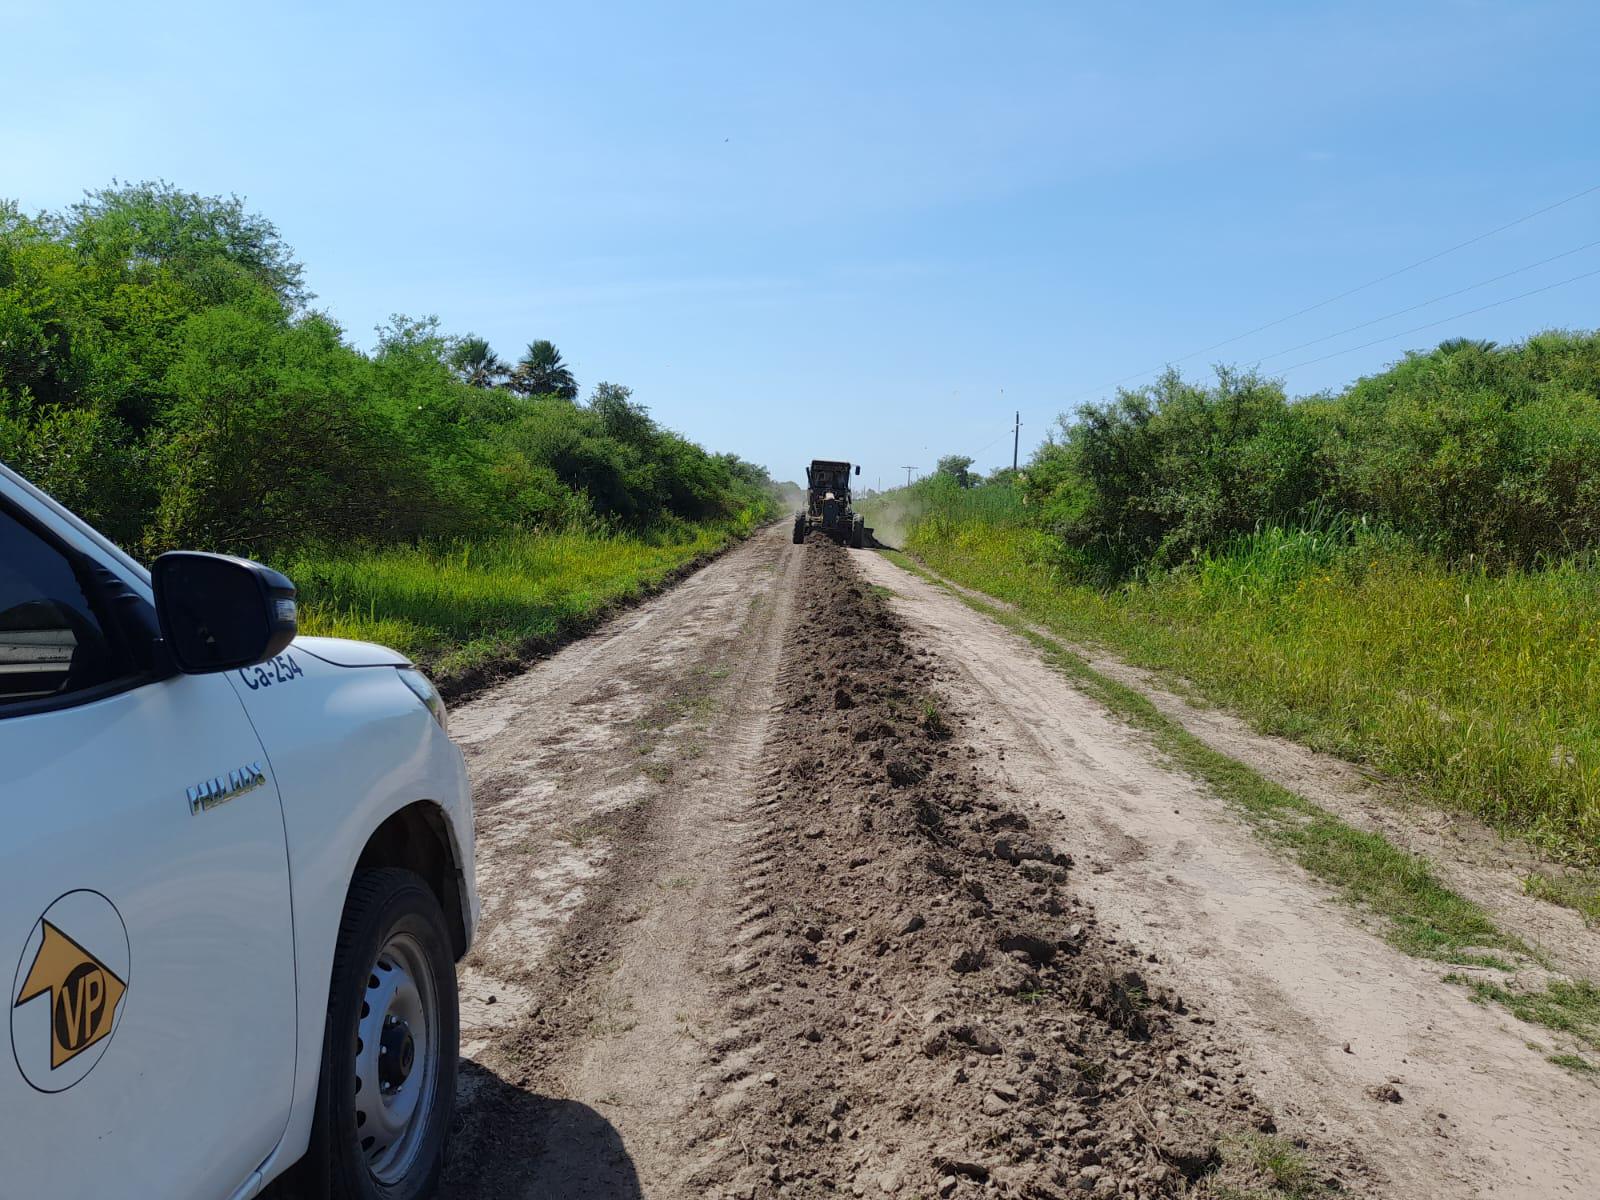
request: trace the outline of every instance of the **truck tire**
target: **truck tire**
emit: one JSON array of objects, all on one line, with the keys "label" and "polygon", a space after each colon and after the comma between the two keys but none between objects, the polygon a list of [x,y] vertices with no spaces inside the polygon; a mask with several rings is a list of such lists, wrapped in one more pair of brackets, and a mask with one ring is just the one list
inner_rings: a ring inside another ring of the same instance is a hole
[{"label": "truck tire", "polygon": [[806,536],[806,528],[804,518],[796,517],[793,529],[793,543],[797,545],[803,544]]},{"label": "truck tire", "polygon": [[855,549],[864,549],[864,517],[856,516],[852,523],[850,534],[850,546]]},{"label": "truck tire", "polygon": [[423,1200],[436,1192],[454,1107],[459,1043],[458,993],[451,943],[439,903],[425,882],[411,871],[384,868],[359,871],[350,888],[336,943],[314,1128],[310,1150],[300,1169],[306,1193],[336,1200]]}]

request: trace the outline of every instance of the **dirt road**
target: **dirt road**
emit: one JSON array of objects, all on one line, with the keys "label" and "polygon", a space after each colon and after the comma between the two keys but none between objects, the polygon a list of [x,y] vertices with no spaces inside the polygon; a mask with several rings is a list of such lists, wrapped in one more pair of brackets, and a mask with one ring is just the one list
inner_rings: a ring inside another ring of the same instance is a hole
[{"label": "dirt road", "polygon": [[1127,729],[1073,690],[1026,642],[879,556],[789,541],[770,529],[641,607],[451,714],[475,776],[484,925],[463,973],[463,1087],[445,1194],[458,1197],[1075,1196],[1593,1196],[1600,1169],[1600,1089],[1528,1051],[1529,1028],[1439,982],[1440,970],[1397,953]]}]

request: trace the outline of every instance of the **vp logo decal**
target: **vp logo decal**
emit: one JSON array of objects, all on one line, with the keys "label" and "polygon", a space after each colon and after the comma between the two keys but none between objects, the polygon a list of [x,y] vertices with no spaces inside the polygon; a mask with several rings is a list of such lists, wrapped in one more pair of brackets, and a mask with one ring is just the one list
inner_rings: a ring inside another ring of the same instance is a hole
[{"label": "vp logo decal", "polygon": [[47,1093],[61,1091],[82,1080],[99,1060],[118,1025],[129,979],[129,946],[122,920],[111,902],[97,892],[82,890],[68,893],[57,899],[36,923],[19,960],[11,1007],[12,1046],[17,1065],[32,1086]]},{"label": "vp logo decal", "polygon": [[96,958],[46,920],[42,920],[42,942],[15,1002],[17,1007],[48,993],[51,1013],[51,1064],[52,1071],[110,1034],[116,1011],[127,985]]}]

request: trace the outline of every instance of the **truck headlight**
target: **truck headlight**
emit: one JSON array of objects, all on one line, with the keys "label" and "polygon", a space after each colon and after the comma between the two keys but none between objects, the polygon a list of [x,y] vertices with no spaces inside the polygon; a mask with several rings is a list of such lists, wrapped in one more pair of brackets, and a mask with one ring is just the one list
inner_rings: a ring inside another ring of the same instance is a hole
[{"label": "truck headlight", "polygon": [[448,732],[446,708],[439,692],[430,679],[421,671],[410,667],[402,667],[397,669],[401,679],[432,714],[442,729]]}]

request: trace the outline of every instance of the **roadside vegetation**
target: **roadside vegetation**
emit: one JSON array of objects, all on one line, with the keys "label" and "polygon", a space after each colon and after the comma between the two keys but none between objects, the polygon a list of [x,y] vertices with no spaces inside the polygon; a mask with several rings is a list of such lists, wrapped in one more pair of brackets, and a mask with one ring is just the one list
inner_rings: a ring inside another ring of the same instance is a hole
[{"label": "roadside vegetation", "polygon": [[448,688],[471,681],[476,672],[515,664],[586,629],[615,606],[655,590],[679,572],[749,534],[766,516],[765,506],[753,503],[731,519],[711,522],[661,522],[640,531],[617,532],[574,525],[417,546],[378,548],[331,555],[312,553],[291,556],[282,564],[307,598],[300,623],[306,632],[383,643],[427,664]]},{"label": "roadside vegetation", "polygon": [[[1402,852],[1380,836],[1358,830],[1236,760],[1217,751],[1161,711],[1140,692],[1097,671],[1078,653],[1038,630],[1017,613],[956,593],[966,604],[1005,624],[1040,648],[1052,666],[1066,674],[1079,689],[1143,734],[1180,769],[1203,783],[1238,812],[1261,836],[1289,851],[1310,873],[1339,890],[1345,899],[1377,917],[1386,940],[1408,954],[1451,964],[1508,968],[1499,951],[1530,955],[1529,947],[1500,933],[1483,910],[1443,886],[1423,861]],[[910,570],[920,569],[896,552],[889,552]]]},{"label": "roadside vegetation", "polygon": [[1409,954],[1456,968],[1443,979],[1567,1040],[1549,1061],[1586,1075],[1600,1046],[1600,994],[1590,980],[1551,977],[1544,956],[1442,882],[1426,861],[1349,824],[1201,741],[1136,690],[1099,673],[1073,646],[1094,645],[1179,681],[1200,698],[1238,709],[1261,727],[1378,767],[1433,803],[1468,810],[1541,845],[1555,861],[1525,882],[1528,892],[1595,916],[1600,852],[1600,530],[1600,463],[1591,434],[1600,418],[1600,336],[1546,334],[1509,349],[1452,341],[1338,394],[1290,401],[1275,383],[1223,371],[1209,388],[1173,376],[1066,419],[1024,471],[979,478],[962,457],[945,458],[933,478],[880,499],[868,520],[896,531],[901,545],[940,577],[1005,602],[1004,608],[956,593],[1040,646],[1054,665],[1232,807],[1252,828],[1369,917],[1389,942]]},{"label": "roadside vegetation", "polygon": [[[1600,860],[1600,486],[1600,336],[1546,333],[1512,347],[1450,341],[1336,394],[1290,400],[1276,382],[1222,371],[1209,387],[1173,375],[1067,418],[1021,473],[985,480],[949,469],[879,501],[868,521],[900,530],[900,543],[944,575],[1013,604],[1057,633],[1184,679],[1204,698],[1239,710],[1261,727],[1375,766],[1440,806],[1466,809],[1568,861]],[[1561,870],[1531,882],[1528,890],[1594,913],[1593,874]]]},{"label": "roadside vegetation", "polygon": [[765,470],[727,454],[713,454],[658,424],[625,386],[601,381],[581,400],[578,382],[553,343],[535,338],[517,360],[503,359],[483,338],[447,333],[431,318],[392,317],[367,353],[313,303],[301,267],[272,224],[233,198],[201,197],[163,183],[113,184],[60,213],[28,214],[0,200],[0,458],[142,558],[179,546],[241,553],[285,568],[302,589],[307,632],[336,632],[393,642],[436,668],[456,673],[568,634],[601,611],[748,531],[777,510]]},{"label": "roadside vegetation", "polygon": [[[891,558],[1037,645],[1047,660],[1085,694],[1140,732],[1178,769],[1201,782],[1229,806],[1265,841],[1281,849],[1363,915],[1386,941],[1405,954],[1439,963],[1503,974],[1504,984],[1451,971],[1443,981],[1467,987],[1475,1002],[1499,1004],[1519,1018],[1565,1036],[1589,1052],[1600,1051],[1600,992],[1588,979],[1549,979],[1549,964],[1538,949],[1499,928],[1484,908],[1442,883],[1425,859],[1404,852],[1378,833],[1361,830],[1211,746],[1160,710],[1145,694],[1098,671],[1081,654],[1038,629],[1018,607],[999,608],[957,588],[901,551],[889,550]],[[1563,1052],[1550,1060],[1581,1073],[1593,1068],[1583,1056]],[[1532,967],[1530,983],[1520,977],[1524,969]]]}]

